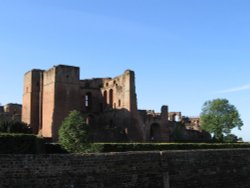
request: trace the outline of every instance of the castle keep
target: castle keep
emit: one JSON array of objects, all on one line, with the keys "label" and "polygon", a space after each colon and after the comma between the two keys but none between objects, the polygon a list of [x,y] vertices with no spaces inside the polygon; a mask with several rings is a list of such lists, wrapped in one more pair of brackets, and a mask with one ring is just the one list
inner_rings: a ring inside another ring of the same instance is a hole
[{"label": "castle keep", "polygon": [[152,140],[161,141],[170,141],[171,130],[173,130],[173,117],[177,113],[172,113],[169,120],[168,106],[163,106],[160,113],[155,113],[152,111],[138,110],[137,105],[137,101],[135,85],[135,74],[132,70],[127,70],[121,75],[114,78],[97,78],[80,80],[80,72],[79,67],[59,65],[47,70],[41,70],[35,69],[26,73],[24,77],[24,88],[22,114],[22,121],[31,126],[35,134],[57,141],[58,137],[58,131],[61,124],[65,117],[73,110],[77,110],[81,112],[90,126],[92,134],[91,136],[94,141],[148,141]]}]

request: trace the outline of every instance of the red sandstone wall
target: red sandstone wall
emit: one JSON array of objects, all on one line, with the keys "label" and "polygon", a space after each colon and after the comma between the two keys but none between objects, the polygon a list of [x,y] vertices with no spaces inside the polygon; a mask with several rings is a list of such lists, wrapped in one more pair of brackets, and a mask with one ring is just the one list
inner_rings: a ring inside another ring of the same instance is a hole
[{"label": "red sandstone wall", "polygon": [[40,114],[40,101],[42,77],[43,71],[41,70],[33,70],[27,73],[26,72],[24,79],[23,98],[22,117],[22,121],[28,124],[32,127],[34,133],[37,134],[39,130]]},{"label": "red sandstone wall", "polygon": [[[107,94],[107,104],[111,107],[115,109],[126,109],[130,112],[136,112],[137,110],[137,101],[135,91],[134,71],[127,70],[123,74],[112,79],[104,79],[104,82],[102,90],[102,94],[104,97],[104,93],[106,90]],[[113,102],[114,103],[110,104],[110,91],[113,90]]]},{"label": "red sandstone wall", "polygon": [[29,72],[25,74],[24,79],[23,96],[22,114],[22,121],[28,124],[32,123],[31,122],[31,82],[32,74],[33,73]]},{"label": "red sandstone wall", "polygon": [[43,103],[42,115],[43,113],[42,122],[42,135],[49,138],[52,137],[52,132],[53,118],[55,102],[55,96],[54,98],[55,92],[55,68],[53,68],[49,70],[45,72],[44,72],[43,99]]},{"label": "red sandstone wall", "polygon": [[55,70],[56,72],[55,79],[56,79],[55,83],[54,104],[54,110],[53,119],[52,130],[53,140],[57,140],[58,138],[58,131],[63,121],[68,115],[70,111],[75,110],[81,111],[82,102],[79,89],[80,89],[79,84],[79,68],[77,67],[61,66],[57,66]]}]

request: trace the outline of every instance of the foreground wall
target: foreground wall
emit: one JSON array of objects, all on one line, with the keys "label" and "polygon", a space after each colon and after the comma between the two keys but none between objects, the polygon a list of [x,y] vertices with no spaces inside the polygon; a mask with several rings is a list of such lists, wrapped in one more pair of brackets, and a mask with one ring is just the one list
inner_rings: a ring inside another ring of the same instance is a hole
[{"label": "foreground wall", "polygon": [[227,187],[250,187],[250,149],[237,149],[233,150],[210,150],[188,151],[147,152],[121,153],[101,154],[79,155],[0,155],[0,187],[16,187],[20,188],[39,187],[60,187],[79,188],[77,187],[105,188],[125,187],[132,188],[175,188],[183,187],[187,188],[220,187],[220,188]]}]

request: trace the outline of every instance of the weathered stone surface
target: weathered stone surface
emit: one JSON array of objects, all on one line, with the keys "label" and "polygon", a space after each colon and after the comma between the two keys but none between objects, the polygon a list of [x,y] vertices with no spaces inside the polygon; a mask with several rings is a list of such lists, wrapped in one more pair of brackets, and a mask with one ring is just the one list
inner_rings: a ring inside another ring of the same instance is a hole
[{"label": "weathered stone surface", "polygon": [[[24,77],[24,87],[22,115],[22,121],[26,123],[32,127],[35,134],[39,134],[54,141],[58,141],[58,131],[63,120],[72,110],[77,110],[81,112],[92,129],[93,136],[93,140],[101,142],[108,141],[169,141],[175,139],[171,139],[171,124],[175,123],[177,115],[180,122],[181,118],[181,112],[168,112],[168,107],[163,105],[160,113],[156,113],[152,110],[138,110],[137,105],[137,101],[135,81],[135,74],[132,70],[127,70],[119,76],[112,78],[97,78],[80,80],[80,67],[57,65],[46,71],[35,69],[26,73]],[[192,134],[184,130],[181,130],[185,140],[192,140]],[[203,134],[197,131],[198,136],[193,139],[196,140],[200,135],[203,139]]]},{"label": "weathered stone surface", "polygon": [[0,187],[5,187],[12,188],[16,187],[20,188],[69,187],[79,188],[83,187],[88,188],[115,188],[119,187],[134,188],[186,188],[190,187],[199,188],[229,188],[246,188],[250,187],[250,149],[235,149],[233,150],[208,150],[186,151],[142,152],[137,152],[101,154],[71,155],[0,155]]},{"label": "weathered stone surface", "polygon": [[0,119],[3,120],[10,120],[21,121],[21,115],[22,109],[22,105],[15,103],[10,103],[3,106],[0,105]]},{"label": "weathered stone surface", "polygon": [[[112,78],[97,78],[80,80],[80,67],[57,65],[46,71],[37,69],[27,72],[24,77],[24,85],[22,121],[30,125],[33,129],[35,134],[39,134],[46,138],[50,138],[54,141],[58,141],[58,130],[64,119],[72,110],[79,110],[93,129],[94,136],[93,137],[95,141],[124,141],[125,136],[128,141],[141,141],[146,139],[146,135],[145,131],[148,131],[140,118],[137,107],[137,102],[135,82],[135,75],[133,71],[127,69],[122,75]],[[160,128],[162,133],[166,133],[167,125],[167,117],[165,121],[161,121]],[[168,134],[161,134],[159,140],[168,141]],[[112,135],[114,136],[108,137],[105,135]]]}]

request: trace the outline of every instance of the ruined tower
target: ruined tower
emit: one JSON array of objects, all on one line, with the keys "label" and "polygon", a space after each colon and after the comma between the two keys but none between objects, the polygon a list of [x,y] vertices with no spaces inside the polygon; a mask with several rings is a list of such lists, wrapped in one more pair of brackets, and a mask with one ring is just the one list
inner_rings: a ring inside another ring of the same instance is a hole
[{"label": "ruined tower", "polygon": [[59,127],[64,119],[72,110],[79,109],[79,104],[80,100],[79,95],[79,68],[77,67],[58,65],[60,66],[55,66],[47,71],[44,72],[44,79],[42,105],[42,133],[43,137],[52,138],[57,141]]},{"label": "ruined tower", "polygon": [[23,98],[22,117],[22,121],[26,123],[32,128],[34,133],[38,135],[39,129],[40,125],[41,127],[42,121],[42,107],[41,103],[42,99],[43,81],[43,70],[39,70],[35,69],[26,73],[24,77]]}]

